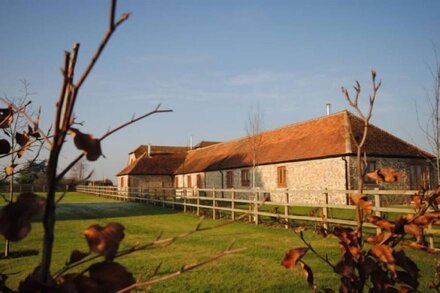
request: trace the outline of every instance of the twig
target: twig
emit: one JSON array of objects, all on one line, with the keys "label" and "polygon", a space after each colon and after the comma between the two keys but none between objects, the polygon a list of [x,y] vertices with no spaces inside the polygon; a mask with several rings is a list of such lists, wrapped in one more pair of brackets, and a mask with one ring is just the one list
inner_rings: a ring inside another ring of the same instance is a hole
[{"label": "twig", "polygon": [[166,274],[156,278],[152,278],[146,281],[142,282],[138,282],[117,292],[117,293],[121,293],[128,292],[135,288],[148,286],[157,283],[176,277],[184,273],[195,269],[206,264],[213,262],[223,257],[240,252],[244,250],[244,248],[236,249],[231,249],[229,246],[226,250],[212,257],[200,262],[188,265],[185,265],[180,269],[171,273]]},{"label": "twig", "polygon": [[[105,134],[99,138],[99,142],[118,131],[138,121],[154,114],[159,113],[172,112],[172,110],[170,109],[164,110],[160,110],[160,103],[154,110],[143,115],[135,119],[131,119],[131,120],[111,130],[110,130]],[[65,168],[62,172],[57,175],[56,180],[58,183],[67,173],[79,160],[83,158],[84,154],[85,153],[82,153]]]},{"label": "twig", "polygon": [[[170,245],[179,239],[183,238],[198,232],[206,231],[219,228],[237,222],[249,214],[247,213],[233,220],[226,221],[217,225],[209,227],[201,228],[202,223],[204,218],[202,216],[199,221],[199,222],[193,230],[182,233],[176,236],[164,239],[161,239],[162,233],[157,236],[154,241],[149,242],[142,245],[136,245],[130,248],[120,251],[115,254],[114,258],[120,257],[137,251],[142,250],[160,247],[164,247]],[[55,278],[56,279],[69,270],[80,265],[101,257],[101,255],[94,255],[73,263],[69,264],[64,267],[54,274]]]},{"label": "twig", "polygon": [[334,270],[335,270],[335,266],[331,263],[329,262],[328,257],[324,257],[315,250],[310,243],[309,243],[305,240],[303,232],[301,230],[299,233],[294,230],[293,230],[296,235],[298,235],[303,242],[309,249],[312,252],[320,259],[326,263],[328,265]]}]

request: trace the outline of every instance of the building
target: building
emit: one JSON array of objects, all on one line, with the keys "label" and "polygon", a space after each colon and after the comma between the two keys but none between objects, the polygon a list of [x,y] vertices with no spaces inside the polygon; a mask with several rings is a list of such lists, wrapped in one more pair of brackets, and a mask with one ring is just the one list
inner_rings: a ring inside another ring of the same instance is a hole
[{"label": "building", "polygon": [[[308,190],[344,190],[357,188],[356,149],[351,133],[357,138],[361,138],[363,127],[363,120],[346,110],[334,114],[302,122],[263,132],[252,138],[247,137],[220,143],[202,143],[196,148],[153,146],[141,146],[129,154],[129,165],[117,174],[119,188],[134,187],[146,188],[151,187],[227,188],[246,189],[251,188],[253,170],[252,157],[256,156],[255,179],[255,186],[261,189],[271,191],[270,195],[271,201],[282,201],[285,189]],[[423,177],[432,183],[434,177],[430,162],[432,155],[374,125],[370,125],[364,149],[368,157],[368,170],[372,171],[384,167],[390,167],[401,170],[406,175],[390,187],[385,184],[382,188],[407,189],[417,189]],[[291,198],[292,201],[315,202],[319,199],[305,193],[301,198]],[[346,196],[329,194],[329,200],[334,203],[346,203]],[[366,188],[376,185],[367,182]]]}]

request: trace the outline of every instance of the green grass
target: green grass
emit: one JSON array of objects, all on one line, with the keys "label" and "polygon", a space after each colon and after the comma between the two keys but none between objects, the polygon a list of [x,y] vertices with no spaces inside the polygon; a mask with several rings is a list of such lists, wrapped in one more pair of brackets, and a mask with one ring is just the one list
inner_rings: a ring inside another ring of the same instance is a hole
[{"label": "green grass", "polygon": [[[247,249],[237,255],[229,256],[191,272],[182,275],[170,281],[156,285],[151,288],[153,292],[309,292],[305,279],[299,268],[287,270],[279,264],[288,249],[304,245],[292,232],[277,228],[241,223],[235,223],[216,229],[197,233],[179,240],[167,247],[137,252],[117,260],[128,268],[136,276],[148,276],[158,264],[162,262],[161,273],[166,273],[179,269],[182,265],[203,260],[225,249],[231,241],[235,240],[235,247]],[[87,244],[81,232],[92,224],[105,224],[111,222],[119,222],[126,227],[126,236],[121,245],[122,250],[136,243],[149,242],[162,232],[164,238],[176,235],[194,228],[199,220],[196,216],[165,208],[136,203],[119,202],[76,193],[68,193],[58,208],[57,216],[55,249],[53,255],[52,272],[62,268],[73,249],[87,250]],[[0,259],[0,273],[16,273],[6,283],[16,289],[18,283],[40,262],[40,255],[30,255],[9,259]],[[329,287],[337,290],[338,276],[334,274],[317,258],[309,252],[303,259],[314,269],[316,281],[320,288]],[[12,251],[23,255],[34,250],[41,250],[42,227],[40,222],[35,222],[31,233],[24,241],[12,244]],[[312,233],[306,232],[307,238],[318,251],[329,256],[331,261],[336,262],[341,255],[335,238],[324,239]],[[418,251],[407,250],[417,261],[421,270],[422,281],[421,290],[425,289],[434,276],[435,258]],[[206,219],[202,226],[214,225],[220,222]],[[3,252],[3,242],[0,247]]]}]

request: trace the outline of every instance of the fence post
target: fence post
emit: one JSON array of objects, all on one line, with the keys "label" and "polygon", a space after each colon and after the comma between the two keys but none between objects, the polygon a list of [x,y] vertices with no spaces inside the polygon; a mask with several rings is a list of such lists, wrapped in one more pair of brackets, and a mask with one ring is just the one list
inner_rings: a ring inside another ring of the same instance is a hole
[{"label": "fence post", "polygon": [[231,219],[234,220],[235,220],[235,210],[234,212],[235,208],[235,191],[232,187],[231,194]]},{"label": "fence post", "polygon": [[213,212],[212,210],[213,220],[217,219],[216,218],[216,193],[215,186],[213,189],[213,193],[212,208]]},{"label": "fence post", "polygon": [[[380,210],[379,209],[381,206],[381,202],[380,195],[377,193],[374,194],[375,208],[375,216],[381,217],[382,215]],[[376,234],[379,235],[382,231],[382,229],[378,227],[376,229]],[[379,188],[375,187],[377,188],[374,188],[375,191],[379,191]]]},{"label": "fence post", "polygon": [[177,189],[172,189],[172,201],[173,199],[172,209],[175,210],[175,205],[177,194]]},{"label": "fence post", "polygon": [[184,212],[187,212],[186,199],[187,190],[185,187],[183,190],[183,198],[184,208]]},{"label": "fence post", "polygon": [[166,199],[165,189],[162,189],[162,207],[165,207],[165,203]]},{"label": "fence post", "polygon": [[197,206],[196,207],[196,212],[197,216],[200,216],[200,193],[197,187],[196,194],[197,198],[196,199]]},{"label": "fence post", "polygon": [[[324,220],[324,225],[323,225],[325,229],[329,229],[327,221],[328,217],[328,202],[329,204],[328,197],[328,192],[326,192],[324,193],[325,199],[325,204],[323,208],[323,214],[325,221]],[[324,189],[327,191],[327,188]]]},{"label": "fence post", "polygon": [[[433,249],[435,248],[434,235],[431,233],[428,234],[429,247]],[[428,229],[432,229],[432,223],[428,225]]]},{"label": "fence post", "polygon": [[256,192],[256,194],[254,190],[254,219],[255,225],[258,225],[259,224],[258,207],[259,209],[258,205],[259,191]]},{"label": "fence post", "polygon": [[288,215],[289,217],[289,212],[288,207],[289,209],[288,203],[289,205],[289,192],[287,188],[286,191],[285,196],[284,213],[286,225],[285,223],[285,229],[288,229],[289,227],[289,220]]}]

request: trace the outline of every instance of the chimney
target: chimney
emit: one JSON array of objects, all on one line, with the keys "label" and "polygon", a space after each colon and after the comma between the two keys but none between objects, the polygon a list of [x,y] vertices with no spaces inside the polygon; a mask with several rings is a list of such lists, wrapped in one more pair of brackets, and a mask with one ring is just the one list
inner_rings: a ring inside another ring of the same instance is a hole
[{"label": "chimney", "polygon": [[329,103],[326,104],[327,115],[328,117],[331,113],[331,104]]},{"label": "chimney", "polygon": [[192,151],[193,147],[193,137],[194,136],[190,135],[190,148]]},{"label": "chimney", "polygon": [[151,158],[151,146],[152,145],[148,144],[147,149],[147,157],[150,158]]}]

